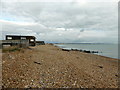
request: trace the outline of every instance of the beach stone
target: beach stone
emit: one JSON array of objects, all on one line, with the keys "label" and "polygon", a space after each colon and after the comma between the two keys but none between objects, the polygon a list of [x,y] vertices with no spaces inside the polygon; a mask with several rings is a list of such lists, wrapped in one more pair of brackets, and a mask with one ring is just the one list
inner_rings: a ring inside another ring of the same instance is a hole
[{"label": "beach stone", "polygon": [[75,86],[77,82],[76,80],[73,85]]},{"label": "beach stone", "polygon": [[14,57],[10,55],[9,54],[9,59],[15,59],[15,57]]},{"label": "beach stone", "polygon": [[2,61],[3,65],[5,62],[6,61]]}]

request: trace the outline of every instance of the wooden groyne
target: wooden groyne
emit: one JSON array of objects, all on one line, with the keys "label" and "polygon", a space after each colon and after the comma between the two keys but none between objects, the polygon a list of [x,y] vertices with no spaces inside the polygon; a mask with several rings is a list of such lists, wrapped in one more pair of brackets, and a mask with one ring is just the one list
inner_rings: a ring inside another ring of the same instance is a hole
[{"label": "wooden groyne", "polygon": [[100,53],[97,51],[83,50],[73,49],[67,50],[69,49],[62,49],[62,51],[69,51],[67,52],[72,51],[78,51],[88,53]]}]

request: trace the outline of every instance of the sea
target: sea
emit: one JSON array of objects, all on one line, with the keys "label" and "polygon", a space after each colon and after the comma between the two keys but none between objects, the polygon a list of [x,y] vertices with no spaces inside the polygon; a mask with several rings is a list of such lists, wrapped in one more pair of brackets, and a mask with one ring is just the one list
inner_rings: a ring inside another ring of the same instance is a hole
[{"label": "sea", "polygon": [[65,43],[61,44],[63,43],[57,43],[59,44],[54,44],[54,45],[59,47],[63,49],[69,49],[67,50],[74,49],[80,50],[93,51],[98,51],[98,53],[93,53],[95,54],[104,56],[113,58],[120,59],[120,57],[118,55],[118,44],[112,44],[106,43],[108,44],[104,43]]}]

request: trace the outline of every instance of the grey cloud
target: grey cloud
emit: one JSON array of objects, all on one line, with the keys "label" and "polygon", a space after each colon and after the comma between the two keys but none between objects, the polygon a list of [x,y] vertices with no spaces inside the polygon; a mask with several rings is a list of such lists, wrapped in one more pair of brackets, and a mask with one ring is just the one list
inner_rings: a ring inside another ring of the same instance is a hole
[{"label": "grey cloud", "polygon": [[[39,40],[51,41],[60,42],[81,42],[88,41],[95,42],[96,38],[100,43],[103,38],[106,40],[102,42],[104,42],[108,41],[111,42],[111,40],[116,42],[116,37],[111,37],[112,34],[108,34],[108,32],[111,33],[115,33],[112,35],[117,35],[117,32],[114,32],[115,29],[115,31],[119,30],[117,28],[117,3],[113,4],[114,3],[87,3],[86,5],[82,6],[72,2],[68,3],[52,2],[42,3],[44,2],[25,2],[19,3],[21,2],[10,3],[4,2],[2,5],[2,15],[8,17],[8,16],[16,20],[30,23],[36,23],[33,25],[23,25],[7,23],[8,22],[3,23],[3,28],[2,28],[4,35],[7,33],[18,33],[20,32],[24,34],[29,33],[35,35],[38,39]],[[78,36],[83,34],[84,33],[90,29],[91,31],[93,30],[97,30],[95,31],[96,33],[99,29],[100,30],[105,33],[106,36],[105,37],[99,37],[95,36],[95,38],[93,37],[89,37],[89,39],[86,37],[78,38]],[[63,28],[66,30],[56,30],[59,28]]]}]

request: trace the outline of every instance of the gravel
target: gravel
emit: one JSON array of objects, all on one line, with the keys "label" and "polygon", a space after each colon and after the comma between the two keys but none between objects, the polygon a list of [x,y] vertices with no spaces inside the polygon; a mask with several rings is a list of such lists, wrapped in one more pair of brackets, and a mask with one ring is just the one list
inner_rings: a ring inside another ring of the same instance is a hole
[{"label": "gravel", "polygon": [[45,45],[33,47],[29,47],[32,49],[23,49],[22,51],[8,52],[4,53],[2,59],[3,69],[2,67],[3,78],[2,80],[4,89],[5,88],[117,88],[118,86],[117,81],[118,83],[118,60],[101,56],[86,53],[74,51],[67,52],[63,51],[57,47],[50,45]]}]

